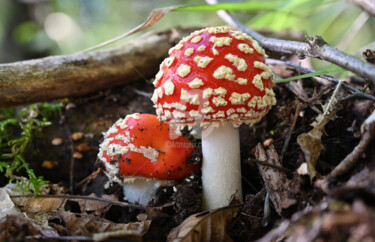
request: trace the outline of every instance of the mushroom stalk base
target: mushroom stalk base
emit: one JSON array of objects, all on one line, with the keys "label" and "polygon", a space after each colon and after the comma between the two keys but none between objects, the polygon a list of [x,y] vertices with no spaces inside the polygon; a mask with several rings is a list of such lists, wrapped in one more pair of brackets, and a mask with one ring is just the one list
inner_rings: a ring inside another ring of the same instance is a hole
[{"label": "mushroom stalk base", "polygon": [[237,200],[242,201],[241,167],[240,151],[239,129],[229,125],[227,126],[221,126],[217,128],[209,127],[202,131],[202,150],[203,154],[202,175],[203,209],[213,209],[229,205],[230,200],[234,195]]},{"label": "mushroom stalk base", "polygon": [[145,206],[153,199],[155,200],[156,198],[156,191],[162,186],[168,186],[173,185],[173,181],[167,180],[162,180],[162,181],[155,179],[145,179],[139,178],[141,179],[134,179],[134,181],[123,184],[124,194],[124,200],[126,200],[131,203],[138,203]]}]

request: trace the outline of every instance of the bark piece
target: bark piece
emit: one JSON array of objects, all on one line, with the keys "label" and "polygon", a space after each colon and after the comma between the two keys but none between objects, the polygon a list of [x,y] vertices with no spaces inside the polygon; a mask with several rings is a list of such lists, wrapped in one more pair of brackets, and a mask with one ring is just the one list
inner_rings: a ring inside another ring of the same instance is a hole
[{"label": "bark piece", "polygon": [[[259,171],[264,181],[266,189],[275,208],[276,212],[280,215],[282,215],[283,211],[296,204],[297,202],[295,195],[299,189],[299,185],[287,178],[286,174],[278,169],[266,166],[258,165]],[[262,146],[259,142],[256,148],[255,155],[257,159],[268,164],[277,166],[282,167],[279,157],[273,145],[272,144],[266,152]]]},{"label": "bark piece", "polygon": [[50,100],[67,97],[80,96],[95,92],[107,88],[111,88],[140,79],[150,78],[156,73],[161,62],[167,55],[168,50],[174,45],[177,39],[190,33],[192,29],[177,29],[156,33],[148,33],[137,38],[117,48],[97,52],[81,53],[69,55],[55,56],[32,60],[16,62],[7,64],[0,64],[0,107],[14,106],[23,104]]}]

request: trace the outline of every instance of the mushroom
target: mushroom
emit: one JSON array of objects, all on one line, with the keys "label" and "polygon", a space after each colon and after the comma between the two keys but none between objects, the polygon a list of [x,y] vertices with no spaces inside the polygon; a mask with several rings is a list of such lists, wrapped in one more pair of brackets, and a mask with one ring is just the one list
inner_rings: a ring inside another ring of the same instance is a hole
[{"label": "mushroom", "polygon": [[244,33],[232,30],[227,26],[221,27],[210,27],[194,32],[189,36],[184,38],[174,47],[169,50],[169,56],[162,63],[154,81],[155,90],[152,97],[159,120],[181,127],[190,126],[200,123],[202,130],[202,151],[203,155],[202,174],[203,206],[206,210],[228,205],[233,195],[242,202],[241,169],[239,135],[239,127],[242,123],[251,124],[258,122],[270,109],[276,102],[272,86],[274,78],[271,67],[265,63],[266,54],[256,41]]},{"label": "mushroom", "polygon": [[199,171],[199,164],[188,163],[187,160],[195,150],[192,144],[187,138],[176,133],[169,125],[158,120],[156,115],[148,114],[136,114],[128,115],[123,119],[119,119],[104,135],[104,139],[100,146],[98,157],[105,167],[105,174],[109,177],[110,181],[115,181],[122,185],[124,189],[124,199],[133,203],[137,202],[142,205],[147,205],[149,201],[156,198],[156,192],[159,187],[173,185],[175,180],[179,180]]}]

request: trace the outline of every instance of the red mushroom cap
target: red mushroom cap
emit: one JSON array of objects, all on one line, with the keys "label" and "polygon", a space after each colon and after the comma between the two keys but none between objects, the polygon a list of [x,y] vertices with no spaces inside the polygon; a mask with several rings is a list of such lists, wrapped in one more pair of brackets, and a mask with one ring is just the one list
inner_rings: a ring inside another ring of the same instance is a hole
[{"label": "red mushroom cap", "polygon": [[187,163],[187,159],[195,150],[192,144],[186,137],[176,134],[167,123],[160,122],[156,115],[146,114],[133,114],[117,121],[104,135],[104,140],[100,146],[99,158],[104,164],[106,168],[106,173],[110,179],[120,183],[124,183],[134,178],[154,178],[162,180],[177,180],[182,179],[188,176],[192,173],[198,173],[199,169],[199,164]]},{"label": "red mushroom cap", "polygon": [[228,26],[222,27],[211,27],[192,33],[169,51],[170,56],[164,60],[154,82],[155,90],[152,99],[156,106],[159,119],[171,123],[184,125],[199,122],[203,125],[210,123],[225,124],[229,122],[236,126],[242,123],[254,123],[260,120],[276,102],[272,88],[274,77],[270,66],[265,63],[265,52],[256,41],[244,33],[230,30]]}]

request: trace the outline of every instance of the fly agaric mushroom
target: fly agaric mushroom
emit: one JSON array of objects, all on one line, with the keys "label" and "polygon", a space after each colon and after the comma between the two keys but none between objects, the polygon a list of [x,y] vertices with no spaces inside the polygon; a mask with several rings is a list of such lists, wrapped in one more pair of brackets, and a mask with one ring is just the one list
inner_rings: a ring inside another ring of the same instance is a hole
[{"label": "fly agaric mushroom", "polygon": [[119,119],[104,135],[104,141],[101,143],[98,157],[103,163],[105,167],[105,173],[111,181],[117,182],[123,186],[124,190],[124,199],[130,202],[137,202],[143,205],[156,198],[156,190],[161,186],[166,186],[173,185],[175,180],[179,180],[199,171],[199,165],[186,162],[188,158],[195,149],[192,144],[186,137],[176,134],[167,123],[160,122],[155,115],[147,114],[132,114],[123,119]]},{"label": "fly agaric mushroom", "polygon": [[205,209],[210,209],[228,205],[229,201],[234,194],[237,199],[242,201],[239,133],[238,126],[243,123],[250,124],[258,122],[276,102],[272,88],[274,77],[270,66],[265,63],[266,54],[256,41],[244,33],[230,30],[229,27],[210,27],[193,33],[189,36],[184,38],[174,47],[170,49],[168,58],[163,61],[154,81],[155,90],[152,99],[155,105],[159,120],[181,127],[192,126],[199,121],[203,129],[202,138],[202,151],[203,155],[202,174],[203,205]]}]

